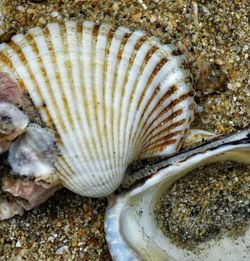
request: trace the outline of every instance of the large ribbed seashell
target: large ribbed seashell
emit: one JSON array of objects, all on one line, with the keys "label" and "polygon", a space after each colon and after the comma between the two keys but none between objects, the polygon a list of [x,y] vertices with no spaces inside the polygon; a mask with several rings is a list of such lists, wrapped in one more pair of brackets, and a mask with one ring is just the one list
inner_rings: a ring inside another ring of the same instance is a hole
[{"label": "large ribbed seashell", "polygon": [[144,175],[142,178],[118,195],[110,198],[109,206],[106,213],[105,224],[106,237],[112,257],[117,261],[134,261],[138,260],[151,261],[182,260],[189,261],[198,260],[202,261],[227,260],[249,260],[250,228],[249,225],[245,233],[235,238],[229,237],[226,233],[218,239],[211,239],[207,242],[202,243],[200,247],[197,251],[191,251],[176,245],[171,241],[169,237],[162,232],[155,218],[154,211],[156,203],[164,192],[177,180],[192,170],[200,166],[219,161],[230,160],[241,162],[246,164],[250,164],[250,126],[248,128],[228,136],[218,138],[205,144],[183,151],[172,157],[162,159],[152,163],[133,174],[139,176]]},{"label": "large ribbed seashell", "polygon": [[179,149],[183,140],[183,136],[188,129],[193,117],[194,103],[193,97],[194,93],[190,85],[190,74],[186,67],[186,60],[173,45],[161,45],[155,37],[148,37],[141,31],[132,32],[123,26],[116,29],[106,24],[97,25],[87,21],[80,24],[73,22],[67,22],[63,24],[50,24],[44,29],[36,28],[32,29],[25,35],[15,35],[8,44],[0,44],[0,71],[8,74],[12,79],[16,79],[20,86],[26,91],[40,115],[44,125],[54,131],[60,156],[56,161],[54,166],[63,185],[73,191],[82,195],[98,197],[110,194],[119,186],[129,163],[136,159],[157,155],[168,155]]}]

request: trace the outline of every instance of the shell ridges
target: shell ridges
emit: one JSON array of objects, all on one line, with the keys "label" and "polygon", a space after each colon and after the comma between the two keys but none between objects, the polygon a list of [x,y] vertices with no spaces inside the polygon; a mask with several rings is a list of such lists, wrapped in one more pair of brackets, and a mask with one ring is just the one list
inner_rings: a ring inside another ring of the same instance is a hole
[{"label": "shell ridges", "polygon": [[0,44],[0,71],[10,74],[28,94],[34,105],[37,109],[46,127],[54,131],[57,138],[57,146],[61,155],[55,163],[55,167],[63,184],[73,191],[82,195],[98,197],[110,194],[118,187],[122,180],[128,164],[137,159],[161,154],[166,155],[175,152],[181,145],[183,136],[188,129],[193,116],[194,108],[191,108],[194,103],[192,87],[188,81],[191,77],[189,71],[185,67],[185,59],[183,55],[179,55],[177,49],[172,45],[161,45],[156,37],[147,37],[145,33],[140,31],[131,32],[127,27],[114,28],[110,25],[104,24],[98,25],[86,20],[82,24],[72,21],[62,24],[49,24],[45,29],[33,28],[25,35],[20,34],[13,37],[9,44]]}]

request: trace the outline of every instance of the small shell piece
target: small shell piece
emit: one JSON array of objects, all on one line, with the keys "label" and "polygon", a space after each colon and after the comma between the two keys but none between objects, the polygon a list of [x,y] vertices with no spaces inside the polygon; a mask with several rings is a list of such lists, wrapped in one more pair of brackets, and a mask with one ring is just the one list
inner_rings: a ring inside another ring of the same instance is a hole
[{"label": "small shell piece", "polygon": [[54,185],[48,188],[38,185],[33,181],[22,178],[15,179],[12,177],[4,177],[2,181],[2,185],[1,190],[6,193],[7,192],[9,193],[16,198],[20,198],[24,199],[24,200],[21,205],[26,211],[36,207],[47,200],[50,197],[58,190],[60,189],[60,186],[56,185]]},{"label": "small shell piece", "polygon": [[183,141],[183,136],[188,129],[193,117],[195,105],[193,97],[194,93],[190,84],[191,76],[184,56],[172,45],[161,45],[155,37],[148,37],[141,31],[131,32],[128,28],[122,27],[115,29],[111,26],[106,24],[97,25],[87,20],[81,24],[71,21],[64,24],[49,24],[45,29],[33,28],[25,35],[15,35],[8,44],[0,44],[0,71],[17,80],[22,89],[27,92],[46,126],[55,130],[58,140],[57,144],[61,155],[55,163],[55,167],[60,174],[60,178],[64,186],[81,195],[97,197],[109,195],[119,186],[123,178],[127,167],[133,160],[158,155],[169,155],[179,149]]},{"label": "small shell piece", "polygon": [[19,175],[24,176],[34,177],[48,182],[54,171],[53,163],[55,162],[57,156],[57,152],[55,143],[55,139],[52,133],[46,129],[40,127],[34,124],[30,124],[27,128],[24,134],[23,134],[15,141],[11,145],[9,150],[8,159],[14,173]]},{"label": "small shell piece", "polygon": [[22,133],[25,129],[29,122],[28,117],[14,105],[4,102],[0,102],[0,153],[2,153],[8,149],[9,145],[9,143]]},{"label": "small shell piece", "polygon": [[106,236],[111,254],[114,260],[118,261],[141,260],[149,261],[154,260],[205,260],[209,261],[218,260],[245,260],[249,255],[250,229],[249,227],[245,234],[234,239],[224,235],[217,240],[210,240],[209,242],[203,243],[197,251],[190,251],[177,246],[171,242],[169,238],[163,234],[155,220],[154,213],[155,205],[161,196],[173,183],[191,170],[206,164],[222,160],[233,160],[250,164],[250,126],[248,128],[239,132],[226,137],[219,137],[218,139],[182,152],[172,157],[161,160],[144,169],[144,172],[149,174],[121,194],[110,198],[105,220],[105,228]]}]

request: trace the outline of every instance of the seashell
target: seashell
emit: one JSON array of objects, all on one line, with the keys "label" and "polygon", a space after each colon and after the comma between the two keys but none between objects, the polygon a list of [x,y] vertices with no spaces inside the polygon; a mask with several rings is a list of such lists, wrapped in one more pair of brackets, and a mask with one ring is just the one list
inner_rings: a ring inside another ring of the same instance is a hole
[{"label": "seashell", "polygon": [[246,129],[228,136],[222,136],[214,140],[190,149],[185,150],[172,157],[151,163],[143,169],[133,174],[141,176],[142,171],[145,176],[116,196],[111,197],[109,203],[105,219],[105,228],[106,236],[111,254],[114,260],[120,261],[135,260],[244,260],[249,254],[249,249],[250,231],[249,227],[245,234],[235,239],[225,236],[217,240],[212,240],[206,243],[202,243],[201,250],[195,252],[179,247],[172,243],[168,237],[163,234],[155,220],[154,210],[157,202],[166,189],[178,179],[186,174],[191,170],[209,163],[226,160],[231,160],[250,164],[250,126]]},{"label": "seashell", "polygon": [[52,173],[55,171],[53,166],[54,160],[55,162],[57,156],[57,152],[55,144],[55,138],[51,132],[35,124],[30,124],[27,128],[24,134],[12,143],[9,150],[8,159],[14,173],[23,176],[27,176],[39,178],[43,177],[44,181],[51,177]]},{"label": "seashell", "polygon": [[0,45],[0,71],[7,74],[20,85],[23,91],[27,92],[42,120],[45,127],[51,129],[57,139],[57,145],[60,155],[53,165],[60,181],[64,186],[80,195],[98,197],[109,195],[119,186],[123,179],[127,166],[134,160],[159,155],[170,155],[179,149],[183,141],[183,136],[188,130],[193,117],[195,105],[193,97],[194,93],[190,83],[192,79],[184,56],[172,45],[162,45],[155,37],[147,37],[145,33],[139,31],[131,32],[128,28],[122,27],[115,29],[111,26],[106,24],[97,25],[88,21],[79,24],[73,21],[69,21],[64,24],[49,24],[45,29],[33,28],[25,35],[15,35],[8,44],[4,43]]},{"label": "seashell", "polygon": [[[25,210],[29,210],[38,206],[45,201],[50,197],[58,190],[60,189],[60,186],[55,185],[55,186],[47,188],[44,187],[35,183],[34,181],[26,179],[9,177],[4,177],[2,181],[0,182],[2,183],[1,190],[6,193],[6,192],[12,195],[12,198],[17,199],[22,199],[21,203],[17,200],[16,204],[18,204]],[[6,217],[7,215],[9,213],[6,213]],[[11,216],[7,217],[10,218]],[[11,203],[14,204],[14,202]]]}]

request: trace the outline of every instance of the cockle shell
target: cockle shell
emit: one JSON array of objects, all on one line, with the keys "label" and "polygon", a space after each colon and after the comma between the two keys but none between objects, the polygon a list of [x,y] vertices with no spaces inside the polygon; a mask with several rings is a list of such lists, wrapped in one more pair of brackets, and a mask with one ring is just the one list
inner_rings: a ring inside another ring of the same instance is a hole
[{"label": "cockle shell", "polygon": [[64,24],[49,24],[45,29],[33,28],[25,35],[20,34],[13,37],[9,43],[0,44],[0,71],[8,74],[11,78],[16,80],[32,101],[40,115],[45,126],[53,131],[57,140],[57,147],[60,155],[54,163],[54,167],[62,184],[71,190],[81,195],[97,197],[109,195],[117,188],[123,179],[126,168],[133,160],[158,155],[170,155],[180,148],[184,135],[188,130],[193,117],[195,104],[193,99],[194,93],[190,84],[191,78],[185,58],[174,45],[161,45],[155,37],[148,37],[141,31],[132,32],[123,26],[116,29],[106,24],[97,25],[88,21],[79,24],[73,21],[69,21]]},{"label": "cockle shell", "polygon": [[194,252],[175,245],[171,241],[160,229],[155,219],[154,211],[156,203],[164,192],[177,180],[186,174],[191,170],[209,163],[226,160],[231,160],[250,164],[250,127],[243,130],[225,137],[222,136],[217,139],[190,149],[185,150],[172,157],[162,159],[148,165],[132,175],[142,177],[116,196],[110,197],[109,206],[106,212],[105,225],[106,238],[108,242],[110,251],[114,260],[119,261],[130,261],[143,260],[148,261],[155,260],[159,261],[172,260],[207,260],[211,261],[216,260],[246,260],[249,256],[250,227],[245,234],[234,239],[224,235],[218,240],[211,240],[202,244],[200,249]]}]

